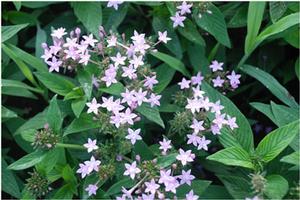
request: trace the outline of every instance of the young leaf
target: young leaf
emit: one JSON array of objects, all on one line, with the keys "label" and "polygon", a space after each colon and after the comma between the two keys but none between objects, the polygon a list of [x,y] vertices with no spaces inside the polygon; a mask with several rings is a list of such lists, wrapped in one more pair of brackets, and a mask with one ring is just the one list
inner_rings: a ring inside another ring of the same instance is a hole
[{"label": "young leaf", "polygon": [[2,43],[6,41],[12,37],[16,34],[21,30],[28,26],[29,25],[27,22],[26,24],[22,24],[6,26],[2,26],[1,32],[2,36],[2,40],[1,41]]},{"label": "young leaf", "polygon": [[100,91],[110,94],[120,96],[120,92],[121,93],[125,91],[124,85],[123,87],[122,83],[118,83],[120,82],[113,84],[109,87],[99,88]]},{"label": "young leaf", "polygon": [[154,92],[159,93],[160,93],[166,88],[173,78],[174,74],[175,74],[175,70],[171,68],[166,64],[163,64],[154,69],[156,73],[157,79],[159,83],[158,84],[154,86]]},{"label": "young leaf", "polygon": [[183,63],[179,60],[166,54],[159,52],[153,52],[150,54],[159,59],[168,65],[172,68],[180,72],[184,75],[188,77],[190,77],[190,73],[188,71],[185,67]]},{"label": "young leaf", "polygon": [[198,16],[197,12],[193,12],[193,17],[199,27],[205,30],[214,36],[216,40],[225,46],[230,48],[231,46],[230,40],[228,34],[225,20],[223,15],[219,9],[211,3],[208,8],[212,13],[212,14],[207,13],[203,13],[201,17]]},{"label": "young leaf", "polygon": [[251,151],[254,147],[253,142],[253,136],[251,128],[248,121],[245,117],[233,103],[226,97],[221,94],[216,90],[210,86],[206,83],[202,83],[202,90],[205,91],[211,101],[215,102],[219,100],[220,100],[222,105],[225,107],[223,111],[232,117],[236,117],[236,122],[239,127],[236,129],[232,131],[231,129],[225,127],[221,129],[221,133],[222,133],[219,137],[220,141],[223,145],[225,147],[238,146],[244,148],[247,152]]},{"label": "young leaf", "polygon": [[272,160],[283,150],[287,147],[294,138],[295,136],[299,131],[299,122],[298,120],[286,125],[281,127],[273,131],[266,136],[258,145],[256,149],[256,153],[261,159],[263,161],[266,163]]},{"label": "young leaf", "polygon": [[8,166],[8,169],[13,170],[21,170],[26,169],[35,165],[42,161],[46,155],[45,152],[40,151],[37,151],[30,153]]},{"label": "young leaf", "polygon": [[249,2],[248,12],[247,23],[247,34],[245,42],[245,54],[250,54],[251,52],[254,47],[256,38],[259,32],[260,27],[262,22],[265,8],[265,2],[259,2],[251,1],[253,2]]},{"label": "young leaf", "polygon": [[286,106],[275,104],[275,103],[271,101],[271,108],[277,123],[279,127],[282,126],[283,126],[296,120],[299,118],[299,110],[295,108],[290,108]]},{"label": "young leaf", "polygon": [[141,106],[136,109],[136,110],[149,120],[153,122],[154,122],[159,125],[163,128],[165,128],[165,126],[163,121],[160,116],[159,111],[157,107],[151,107],[150,104],[146,103],[143,103]]},{"label": "young leaf", "polygon": [[295,151],[297,152],[294,152],[288,155],[283,157],[280,161],[283,162],[299,166],[300,164],[299,165],[300,157],[300,151]]},{"label": "young leaf", "polygon": [[179,27],[178,29],[179,33],[187,39],[191,41],[193,43],[197,44],[201,46],[205,46],[205,42],[204,40],[198,31],[197,28],[191,20],[187,19],[184,22],[185,27]]},{"label": "young leaf", "polygon": [[265,188],[265,194],[271,199],[282,199],[287,193],[289,189],[289,185],[287,180],[283,177],[279,175],[271,175],[267,177],[266,176],[267,182]]},{"label": "young leaf", "polygon": [[1,118],[2,120],[5,119],[15,118],[19,116],[13,111],[3,106],[1,106]]},{"label": "young leaf", "polygon": [[74,113],[77,118],[79,118],[79,117],[81,114],[85,106],[87,101],[87,97],[86,96],[82,96],[84,97],[81,97],[72,101],[71,106]]},{"label": "young leaf", "polygon": [[266,72],[263,72],[265,71],[259,69],[259,68],[248,65],[245,65],[241,67],[241,69],[242,71],[256,79],[266,86],[270,91],[273,94],[280,100],[291,107],[297,108],[298,110],[298,105],[294,99],[286,89],[272,76]]},{"label": "young leaf", "polygon": [[230,147],[225,149],[224,149],[217,152],[207,157],[207,159],[223,163],[223,164],[233,166],[239,166],[247,168],[254,169],[254,167],[251,161],[251,159],[249,153],[243,149],[239,147]]},{"label": "young leaf", "polygon": [[222,182],[225,186],[228,192],[236,199],[243,199],[246,197],[250,197],[254,196],[251,194],[251,188],[249,185],[249,181],[243,177],[238,176],[226,175],[217,175],[217,176]]},{"label": "young leaf", "polygon": [[63,118],[57,102],[57,95],[55,95],[50,102],[50,103],[46,116],[47,121],[50,127],[54,132],[55,134],[59,134],[60,132],[61,126],[62,128]]},{"label": "young leaf", "polygon": [[159,167],[164,168],[169,166],[175,162],[176,160],[176,156],[178,155],[177,153],[173,153],[165,156],[161,156],[157,158],[157,164]]},{"label": "young leaf", "polygon": [[82,113],[79,118],[77,118],[73,121],[71,123],[66,129],[64,133],[64,136],[71,134],[80,132],[84,131],[101,127],[101,123],[98,121],[93,120],[93,116],[90,114]]},{"label": "young leaf", "polygon": [[85,95],[89,101],[92,93],[92,77],[87,70],[83,70],[81,69],[76,73],[78,73],[77,77],[80,84],[83,89],[84,93],[85,91]]},{"label": "young leaf", "polygon": [[98,29],[99,27],[102,23],[102,10],[101,3],[99,2],[92,2],[88,3],[82,2],[72,2],[72,6],[74,10],[74,12],[77,17],[87,29],[89,31],[96,37],[100,37],[98,35]]},{"label": "young leaf", "polygon": [[67,79],[60,75],[52,73],[46,72],[36,72],[34,73],[41,82],[48,88],[53,92],[63,96],[67,95],[68,93],[72,91],[75,86],[72,82],[68,81]]}]

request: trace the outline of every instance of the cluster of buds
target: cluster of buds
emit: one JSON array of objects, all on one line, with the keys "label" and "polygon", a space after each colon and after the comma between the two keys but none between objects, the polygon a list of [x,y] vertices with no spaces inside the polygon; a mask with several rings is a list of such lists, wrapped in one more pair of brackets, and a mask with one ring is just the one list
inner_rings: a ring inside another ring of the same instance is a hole
[{"label": "cluster of buds", "polygon": [[30,178],[26,179],[27,183],[26,182],[26,187],[31,194],[36,197],[40,197],[45,195],[50,191],[53,189],[50,187],[49,186],[50,183],[49,182],[45,176],[35,170],[33,172],[29,172]]},{"label": "cluster of buds", "polygon": [[249,175],[251,179],[252,188],[257,194],[262,196],[263,192],[264,192],[267,180],[264,178],[264,174],[261,174],[257,173],[255,174],[251,174]]},{"label": "cluster of buds", "polygon": [[[187,17],[186,15],[189,14],[193,13],[192,12],[193,3],[190,3],[190,4],[185,1],[184,0],[181,4],[176,7],[177,9],[175,16],[171,16],[170,18],[173,22],[173,28],[175,28],[178,26],[184,27],[184,23],[183,23]],[[212,14],[212,12],[208,9],[209,5],[209,3],[205,2],[196,2],[193,9],[195,13],[196,11],[200,19],[204,13]]]},{"label": "cluster of buds", "polygon": [[[122,187],[122,195],[117,197],[117,200],[134,199],[144,200],[145,199],[151,200],[158,199],[166,199],[166,197],[172,197],[177,200],[176,193],[177,189],[182,185],[191,185],[192,181],[196,177],[191,174],[191,170],[186,171],[181,168],[186,165],[186,159],[190,161],[189,158],[196,156],[194,155],[188,155],[181,149],[179,154],[177,155],[176,159],[182,162],[182,166],[178,163],[174,163],[170,166],[163,166],[155,159],[151,160],[141,161],[139,156],[136,156],[136,160],[124,164],[126,169],[124,175],[129,177],[137,183],[131,188]],[[169,140],[164,139],[160,144],[161,144],[160,148],[165,152],[162,159],[167,156],[166,151],[172,148]],[[200,197],[195,194],[193,190],[191,190],[185,196],[187,200],[196,200]]]},{"label": "cluster of buds", "polygon": [[188,140],[186,144],[192,144],[198,148],[198,150],[203,149],[207,151],[208,149],[207,145],[211,143],[205,136],[211,133],[215,135],[221,134],[222,127],[227,126],[232,130],[239,127],[236,123],[236,118],[232,117],[225,113],[220,112],[225,107],[221,105],[220,100],[215,102],[211,102],[208,97],[205,96],[205,92],[200,89],[202,82],[204,78],[199,71],[197,75],[192,77],[190,81],[184,78],[178,84],[183,91],[179,91],[180,94],[185,95],[186,99],[185,111],[177,113],[175,117],[171,122],[171,128],[172,132],[183,133],[184,131],[192,133],[187,135]]},{"label": "cluster of buds", "polygon": [[55,147],[59,140],[59,136],[52,131],[49,127],[47,123],[44,127],[44,129],[39,130],[35,135],[34,141],[32,144],[32,145],[35,149],[40,148],[38,149],[48,150],[52,149]]}]

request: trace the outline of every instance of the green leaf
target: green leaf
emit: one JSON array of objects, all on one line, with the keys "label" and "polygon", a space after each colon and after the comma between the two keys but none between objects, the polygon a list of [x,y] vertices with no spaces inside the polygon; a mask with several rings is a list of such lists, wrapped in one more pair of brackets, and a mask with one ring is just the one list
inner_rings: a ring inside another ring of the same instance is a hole
[{"label": "green leaf", "polygon": [[140,155],[141,159],[144,160],[150,160],[154,158],[155,156],[154,154],[148,146],[143,140],[139,140],[135,143],[134,147],[134,151],[135,155]]},{"label": "green leaf", "polygon": [[[197,28],[191,20],[187,19],[184,22],[184,27],[179,27],[178,29],[179,33],[187,39],[191,41],[193,43],[197,44],[201,46],[205,46],[205,42],[204,40],[198,31]],[[172,36],[171,38],[173,39]]]},{"label": "green leaf", "polygon": [[229,48],[231,47],[230,41],[227,30],[226,23],[224,19],[224,17],[220,10],[215,6],[211,3],[208,8],[212,13],[213,14],[203,13],[200,19],[197,12],[193,12],[193,17],[197,25],[201,28],[213,35],[217,41]]},{"label": "green leaf", "polygon": [[3,95],[7,95],[12,96],[22,97],[34,99],[38,99],[34,94],[26,89],[22,88],[12,87],[3,87],[1,92],[2,92]]},{"label": "green leaf", "polygon": [[297,108],[298,110],[298,105],[294,99],[286,89],[272,76],[266,72],[263,71],[256,67],[254,67],[249,65],[245,65],[241,67],[241,69],[242,71],[256,79],[266,86],[269,91],[273,94],[280,100],[291,107]]},{"label": "green leaf", "polygon": [[246,4],[241,5],[237,10],[236,10],[234,15],[228,23],[228,28],[238,28],[242,27],[247,26],[247,17],[248,5]]},{"label": "green leaf", "polygon": [[15,118],[19,116],[13,111],[3,106],[1,106],[1,116],[2,120],[5,119]]},{"label": "green leaf", "polygon": [[11,44],[7,44],[7,47],[11,49],[16,55],[17,57],[21,59],[26,63],[38,71],[44,72],[48,72],[48,68],[44,62],[42,60],[31,55],[19,48]]},{"label": "green leaf", "polygon": [[16,53],[7,46],[4,44],[2,44],[2,48],[6,55],[8,55],[17,65],[24,75],[32,84],[37,85],[37,84],[30,69],[20,58]]},{"label": "green leaf", "polygon": [[239,147],[231,147],[219,151],[207,157],[207,159],[223,163],[223,164],[233,166],[239,166],[247,168],[254,169],[254,167],[251,161],[251,159],[249,153],[243,149]]},{"label": "green leaf", "polygon": [[73,100],[71,104],[72,109],[76,117],[78,118],[81,114],[85,106],[87,101],[87,97],[85,96],[82,97],[78,99]]},{"label": "green leaf", "polygon": [[286,106],[275,104],[275,103],[271,101],[271,108],[275,118],[276,122],[276,123],[279,127],[282,126],[283,126],[296,120],[299,118],[299,110],[294,108],[290,108]]},{"label": "green leaf", "polygon": [[67,164],[63,169],[62,171],[62,175],[63,179],[67,182],[73,183],[77,183],[77,180],[74,174],[74,172],[72,168]]},{"label": "green leaf", "polygon": [[271,120],[278,126],[277,122],[273,113],[270,105],[258,102],[254,102],[250,103],[250,105],[260,112],[267,116],[270,120]]},{"label": "green leaf", "polygon": [[299,79],[300,79],[299,76],[300,72],[300,68],[299,57],[295,63],[295,71],[298,78]]},{"label": "green leaf", "polygon": [[42,161],[46,155],[45,152],[39,151],[35,151],[25,156],[8,166],[8,169],[13,170],[21,170],[26,169],[35,165]]},{"label": "green leaf", "polygon": [[125,91],[124,85],[123,87],[122,83],[118,83],[120,82],[113,84],[109,87],[101,88],[99,90],[106,93],[119,96],[121,95],[119,94]]},{"label": "green leaf", "polygon": [[[122,22],[125,18],[128,10],[129,5],[128,4],[124,4],[120,6],[117,12],[115,10],[111,11],[111,8],[107,8],[105,9],[109,9],[111,12],[104,26],[105,28],[105,30],[117,29],[118,27]],[[104,14],[104,9],[103,12]]]},{"label": "green leaf", "polygon": [[165,126],[163,120],[162,120],[157,107],[151,107],[150,104],[146,103],[143,103],[143,104],[136,109],[136,110],[146,118],[151,121],[154,122],[159,125],[163,128],[165,128]]},{"label": "green leaf", "polygon": [[34,142],[35,138],[35,136],[37,132],[35,129],[28,129],[21,132],[21,134],[22,138],[26,141],[32,143]]},{"label": "green leaf", "polygon": [[[17,11],[19,11],[20,10],[22,5],[21,6],[21,1],[13,1],[13,3]],[[3,36],[2,35],[2,37],[3,37]]]},{"label": "green leaf", "polygon": [[40,89],[29,86],[26,84],[22,82],[14,80],[3,79],[1,80],[2,86],[3,87],[7,87],[11,88],[11,87],[19,89],[24,89],[28,90],[42,94],[44,92]]},{"label": "green leaf", "polygon": [[6,162],[3,158],[1,159],[2,161],[1,165],[2,171],[1,170],[2,176],[2,182],[1,187],[2,185],[2,190],[7,193],[14,197],[19,199],[21,196],[20,189],[18,185],[15,177],[12,171],[11,171],[7,169],[7,164]]},{"label": "green leaf", "polygon": [[281,127],[273,131],[266,136],[258,145],[256,149],[256,153],[260,158],[260,159],[266,163],[272,160],[282,151],[286,148],[295,137],[295,136],[299,131],[299,122],[298,120],[296,121],[291,123],[287,125]]},{"label": "green leaf", "polygon": [[72,183],[68,183],[64,185],[54,194],[53,199],[73,199],[73,194],[74,194],[76,190],[76,186]]},{"label": "green leaf", "polygon": [[33,8],[32,9],[45,7],[52,4],[56,4],[59,2],[34,2],[22,1],[22,6],[29,8]]},{"label": "green leaf", "polygon": [[68,93],[72,91],[75,86],[72,82],[68,81],[67,79],[60,75],[52,73],[46,72],[36,72],[34,73],[41,82],[48,88],[53,92],[63,96],[67,95]]},{"label": "green leaf", "polygon": [[178,155],[177,153],[173,153],[165,156],[161,156],[157,158],[157,165],[162,168],[164,168],[168,167],[175,162],[176,162],[176,156]]},{"label": "green leaf", "polygon": [[60,132],[61,127],[62,129],[63,118],[57,102],[57,95],[55,95],[50,102],[50,103],[46,116],[47,121],[50,127],[54,132],[55,134],[59,134]]},{"label": "green leaf", "polygon": [[217,176],[222,182],[225,186],[228,192],[236,199],[245,199],[245,197],[251,197],[253,196],[250,185],[249,186],[249,181],[243,177],[239,176],[223,175],[217,175]]},{"label": "green leaf", "polygon": [[300,165],[299,162],[300,158],[299,160],[300,156],[300,152],[299,150],[297,151],[292,153],[288,155],[283,157],[280,161],[283,162],[291,164],[298,166]]},{"label": "green leaf", "polygon": [[18,135],[19,134],[26,130],[31,129],[38,129],[43,128],[46,123],[47,123],[46,116],[46,110],[45,110],[42,112],[37,114],[33,117],[29,119],[21,126],[15,131],[14,135]]},{"label": "green leaf", "polygon": [[188,77],[190,77],[190,74],[181,61],[173,57],[163,53],[159,52],[153,52],[150,54],[164,62],[172,68],[180,72],[184,75]]},{"label": "green leaf", "polygon": [[118,182],[114,184],[107,190],[106,194],[107,196],[119,193],[120,191],[121,193],[122,187],[127,188],[132,187],[134,185],[134,181],[132,179],[128,178],[125,178],[123,179]]},{"label": "green leaf", "polygon": [[153,19],[152,24],[154,31],[158,34],[157,32],[160,31],[162,32],[167,31],[168,35],[172,40],[170,41],[166,44],[164,44],[170,52],[171,52],[179,59],[183,58],[182,57],[182,50],[179,38],[171,24],[170,19],[162,16],[154,16]]},{"label": "green leaf", "polygon": [[299,13],[293,13],[295,14],[291,14],[282,18],[272,25],[271,25],[262,31],[257,37],[255,43],[255,47],[257,47],[260,43],[266,39],[271,36],[279,33],[284,31],[293,26],[297,24],[299,24],[299,20],[300,16]]},{"label": "green leaf", "polygon": [[77,77],[80,84],[83,89],[84,93],[85,91],[85,95],[87,98],[87,100],[90,100],[92,92],[93,87],[92,84],[92,77],[90,73],[86,70],[79,69],[77,73],[78,74]]},{"label": "green leaf", "polygon": [[158,94],[162,92],[168,85],[172,80],[175,73],[175,70],[171,68],[166,64],[163,64],[154,69],[156,73],[156,79],[158,80],[158,84],[154,86],[154,92],[158,93]]},{"label": "green leaf", "polygon": [[96,37],[98,37],[98,29],[101,24],[102,26],[102,11],[101,2],[72,2],[72,6],[74,10],[74,12],[77,17],[87,29],[89,31]]},{"label": "green leaf", "polygon": [[249,2],[248,12],[247,23],[247,33],[245,43],[245,54],[250,54],[255,45],[256,38],[259,32],[260,27],[262,22],[265,8],[265,2],[259,2],[251,1],[253,2]]},{"label": "green leaf", "polygon": [[28,23],[30,27],[31,26],[35,26],[38,21],[36,16],[27,12],[18,11],[10,10],[11,11],[6,11],[6,14],[5,14],[8,20],[9,21],[13,24],[23,24]]},{"label": "green leaf", "polygon": [[28,26],[29,25],[27,22],[26,24],[22,24],[6,26],[2,26],[1,30],[2,38],[1,43],[2,41],[2,43],[6,41],[15,35],[21,30]]},{"label": "green leaf", "polygon": [[181,199],[186,197],[186,194],[191,190],[193,190],[195,195],[201,196],[205,191],[211,183],[211,181],[203,180],[193,180],[191,186],[185,184],[179,187],[176,192],[178,198],[179,197]]},{"label": "green leaf", "polygon": [[38,165],[37,163],[37,168],[39,171],[43,171],[44,173],[48,175],[53,169],[61,157],[62,158],[64,155],[64,149],[62,148],[56,148],[49,150],[46,154],[46,155],[42,161]]},{"label": "green leaf", "polygon": [[38,59],[39,58],[43,55],[44,51],[42,47],[41,48],[41,44],[47,42],[47,36],[46,32],[42,29],[41,30],[39,23],[37,26],[36,40],[35,43],[35,55]]},{"label": "green leaf", "polygon": [[93,116],[89,114],[85,113],[82,113],[79,118],[77,118],[71,122],[71,123],[66,129],[64,133],[64,136],[71,134],[80,132],[101,127],[101,123],[98,121],[93,120]]},{"label": "green leaf", "polygon": [[221,94],[216,90],[206,83],[202,83],[202,90],[205,91],[207,96],[209,97],[210,101],[215,102],[219,100],[224,107],[223,111],[232,117],[236,117],[236,122],[239,127],[236,129],[232,130],[226,127],[221,128],[221,133],[222,133],[219,137],[220,141],[223,145],[225,148],[235,146],[241,147],[245,149],[245,150],[249,152],[254,149],[253,140],[253,136],[251,128],[247,119],[232,102],[226,97]]},{"label": "green leaf", "polygon": [[286,12],[287,8],[286,3],[284,2],[269,2],[269,11],[272,22],[274,23],[281,17],[282,17],[285,12]]},{"label": "green leaf", "polygon": [[267,177],[266,176],[267,181],[264,192],[270,199],[282,199],[287,193],[289,189],[289,185],[287,180],[283,177],[279,175],[271,175]]}]

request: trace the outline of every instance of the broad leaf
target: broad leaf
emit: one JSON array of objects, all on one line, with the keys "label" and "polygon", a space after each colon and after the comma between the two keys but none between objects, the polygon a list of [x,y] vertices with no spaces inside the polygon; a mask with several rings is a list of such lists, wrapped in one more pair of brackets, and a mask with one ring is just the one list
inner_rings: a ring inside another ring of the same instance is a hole
[{"label": "broad leaf", "polygon": [[223,14],[221,12],[217,7],[212,4],[210,4],[208,8],[212,13],[212,14],[207,13],[203,13],[201,17],[201,19],[198,14],[194,9],[193,16],[193,17],[199,27],[205,30],[211,34],[215,37],[217,41],[229,48],[231,47],[230,39],[229,38],[226,25]]},{"label": "broad leaf", "polygon": [[205,46],[205,42],[201,35],[197,29],[197,28],[191,20],[187,19],[184,22],[185,27],[179,27],[178,29],[179,33],[187,39],[191,41],[193,43],[197,44],[201,46]]},{"label": "broad leaf", "polygon": [[165,126],[163,120],[162,120],[157,107],[151,107],[150,104],[146,103],[144,103],[136,109],[139,113],[141,113],[144,117],[153,122],[154,122],[159,125],[163,128],[165,128]]},{"label": "broad leaf", "polygon": [[155,69],[156,74],[158,82],[160,82],[156,85],[155,85],[153,90],[157,93],[161,93],[168,85],[172,80],[175,73],[175,70],[171,68],[166,64],[162,64],[156,68]]},{"label": "broad leaf", "polygon": [[7,167],[8,166],[5,160],[2,158],[1,168],[2,170],[2,185],[1,183],[2,189],[3,191],[11,195],[16,198],[20,198],[21,196],[20,189],[18,185],[15,177],[12,171],[8,170]]},{"label": "broad leaf", "polygon": [[134,181],[132,179],[125,177],[127,178],[125,178],[114,184],[107,190],[106,194],[107,196],[116,194],[121,192],[123,186],[125,188],[129,188],[133,186],[134,185]]},{"label": "broad leaf", "polygon": [[287,125],[281,127],[273,131],[266,136],[258,145],[256,149],[256,153],[259,157],[260,159],[266,163],[274,159],[280,152],[286,148],[295,137],[295,136],[299,131],[299,122],[298,120],[296,121],[291,123]]},{"label": "broad leaf", "polygon": [[271,199],[282,199],[287,193],[289,189],[289,185],[287,180],[283,177],[279,175],[271,175],[267,177],[266,176],[267,181],[264,193]]},{"label": "broad leaf", "polygon": [[35,151],[25,156],[8,166],[8,169],[13,170],[21,170],[26,169],[35,165],[42,161],[46,155],[45,152],[39,151]]},{"label": "broad leaf", "polygon": [[179,154],[175,153],[173,153],[165,156],[161,156],[157,158],[157,165],[162,168],[165,168],[169,166],[175,162],[176,160],[176,156]]},{"label": "broad leaf", "polygon": [[286,2],[269,2],[269,11],[272,22],[274,23],[281,17],[282,17],[285,12],[286,12],[287,8]]},{"label": "broad leaf", "polygon": [[120,82],[113,84],[109,87],[104,87],[99,89],[100,91],[110,94],[120,96],[120,92],[121,93],[125,91],[124,85],[123,87],[122,83],[118,83]]},{"label": "broad leaf", "polygon": [[102,23],[102,11],[101,2],[92,2],[88,3],[82,2],[72,2],[72,7],[73,5],[74,12],[77,17],[87,29],[89,31],[96,37],[98,37],[98,29],[99,27]]},{"label": "broad leaf", "polygon": [[264,71],[259,69],[259,68],[248,65],[245,65],[241,67],[241,70],[259,81],[267,87],[270,91],[273,94],[280,100],[291,107],[298,108],[298,105],[294,99],[286,89],[271,75]]},{"label": "broad leaf", "polygon": [[190,77],[190,74],[181,61],[173,57],[163,53],[159,52],[153,52],[150,54],[159,59],[168,65],[172,68],[180,72],[184,75],[188,77]]},{"label": "broad leaf", "polygon": [[29,25],[27,22],[26,24],[22,24],[6,26],[2,26],[1,29],[2,38],[1,42],[5,42],[6,41],[12,37],[16,34],[21,30],[28,26]]},{"label": "broad leaf", "polygon": [[185,184],[179,187],[176,192],[177,196],[180,199],[185,198],[187,193],[193,190],[195,195],[201,196],[206,190],[207,188],[211,183],[211,181],[203,180],[193,180],[191,186]]},{"label": "broad leaf", "polygon": [[64,77],[57,74],[46,72],[35,72],[35,74],[40,81],[48,88],[53,92],[63,96],[67,95],[70,91],[72,91],[75,86],[72,82],[69,81],[65,78]]},{"label": "broad leaf", "polygon": [[231,147],[219,151],[207,157],[207,159],[223,163],[223,164],[233,166],[239,166],[247,168],[254,169],[254,167],[251,161],[251,159],[249,153],[243,149],[239,147]]},{"label": "broad leaf", "polygon": [[227,175],[217,175],[218,178],[222,181],[226,188],[229,193],[236,199],[243,199],[246,197],[252,197],[252,190],[250,186],[249,185],[249,180],[245,179],[244,177]]},{"label": "broad leaf", "polygon": [[280,161],[283,162],[299,166],[300,164],[299,165],[300,157],[300,153],[299,151],[295,151],[297,152],[294,152],[288,155],[283,157]]},{"label": "broad leaf", "polygon": [[57,95],[55,95],[50,102],[49,108],[48,108],[46,116],[47,121],[50,127],[54,132],[56,134],[60,134],[60,130],[62,126],[63,120],[63,118],[57,102]]}]

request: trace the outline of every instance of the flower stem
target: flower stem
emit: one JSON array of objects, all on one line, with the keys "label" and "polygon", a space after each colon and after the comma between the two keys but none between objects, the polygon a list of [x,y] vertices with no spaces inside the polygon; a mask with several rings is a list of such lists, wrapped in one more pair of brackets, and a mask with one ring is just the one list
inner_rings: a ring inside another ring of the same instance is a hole
[{"label": "flower stem", "polygon": [[71,149],[84,150],[86,149],[81,145],[73,144],[71,144],[57,143],[56,146],[59,147],[67,148]]}]

